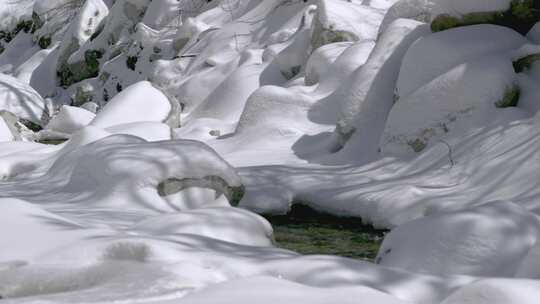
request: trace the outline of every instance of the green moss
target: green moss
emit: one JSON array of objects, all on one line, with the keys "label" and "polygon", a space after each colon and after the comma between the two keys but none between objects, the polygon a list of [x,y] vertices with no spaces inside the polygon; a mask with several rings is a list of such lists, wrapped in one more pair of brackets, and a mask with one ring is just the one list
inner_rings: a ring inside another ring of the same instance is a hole
[{"label": "green moss", "polygon": [[417,139],[413,141],[409,141],[408,144],[414,151],[418,153],[422,151],[426,148],[427,144],[427,143],[420,139]]},{"label": "green moss", "polygon": [[521,91],[519,87],[520,86],[515,85],[514,86],[507,88],[502,99],[496,102],[495,105],[498,108],[516,107],[518,104],[521,95]]},{"label": "green moss", "polygon": [[99,73],[100,64],[100,60],[103,56],[104,50],[86,50],[84,57],[84,62],[82,62],[71,64],[65,64],[61,66],[57,72],[61,85],[65,87],[69,86],[73,84],[89,78],[97,77]]},{"label": "green moss", "polygon": [[266,216],[273,226],[274,230],[274,237],[278,246],[304,254],[321,254],[336,255],[365,260],[373,260],[376,256],[386,230],[377,230],[370,226],[363,224],[360,218],[340,217],[318,212],[304,205],[294,204],[291,210],[287,215],[279,216]]},{"label": "green moss", "polygon": [[438,16],[432,21],[431,26],[431,30],[434,32],[438,32],[453,28],[460,26],[460,20],[456,17],[444,14]]},{"label": "green moss", "polygon": [[126,64],[128,68],[134,71],[136,69],[136,65],[138,61],[138,57],[134,56],[128,56],[126,60]]},{"label": "green moss", "polygon": [[68,140],[66,139],[45,139],[37,141],[39,143],[49,145],[59,145],[66,142]]},{"label": "green moss", "polygon": [[33,27],[33,21],[31,20],[21,20],[16,26],[14,33],[17,34],[22,31],[26,33],[28,33],[32,31]]},{"label": "green moss", "polygon": [[516,73],[520,73],[530,69],[533,63],[540,60],[540,53],[536,53],[538,54],[532,54],[519,59],[513,62],[513,66]]},{"label": "green moss", "polygon": [[41,36],[38,41],[38,45],[39,45],[41,49],[47,49],[51,44],[52,40],[50,36]]},{"label": "green moss", "polygon": [[77,87],[73,102],[74,107],[75,106],[80,106],[84,104],[93,100],[93,95],[91,91],[86,90],[82,87]]},{"label": "green moss", "polygon": [[19,122],[27,128],[32,131],[37,132],[41,131],[42,129],[43,128],[39,125],[33,122],[26,119],[20,118],[19,117]]},{"label": "green moss", "polygon": [[91,41],[95,40],[102,32],[104,28],[105,27],[103,23],[102,23],[95,32],[91,35],[90,40]]},{"label": "green moss", "polygon": [[105,102],[109,101],[110,100],[110,96],[107,89],[103,89],[103,95],[102,97]]},{"label": "green moss", "polygon": [[540,13],[539,9],[540,3],[536,3],[532,0],[513,0],[510,7],[507,11],[497,12],[477,12],[467,14],[461,17],[457,17],[444,14],[436,17],[431,24],[431,28],[433,32],[437,32],[459,27],[480,24],[493,24],[508,27],[514,29],[522,34],[526,34],[533,27],[536,22],[540,21]]},{"label": "green moss", "polygon": [[32,15],[32,23],[33,21],[32,33],[33,33],[42,27],[44,23],[41,19],[39,15],[37,13],[33,12]]},{"label": "green moss", "polygon": [[231,187],[229,190],[231,194],[230,203],[233,206],[238,206],[238,205],[244,196],[245,194],[245,186],[241,185],[243,186]]}]

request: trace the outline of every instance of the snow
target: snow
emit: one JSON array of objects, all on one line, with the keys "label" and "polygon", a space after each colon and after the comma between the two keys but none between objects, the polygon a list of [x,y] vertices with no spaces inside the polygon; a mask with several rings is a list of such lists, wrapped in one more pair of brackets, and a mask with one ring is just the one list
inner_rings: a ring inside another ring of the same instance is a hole
[{"label": "snow", "polygon": [[66,106],[62,106],[57,114],[53,116],[49,122],[46,126],[45,129],[59,132],[69,134],[71,134],[81,129],[89,124],[95,118],[95,114],[93,113],[78,107]]},{"label": "snow", "polygon": [[514,277],[522,259],[531,249],[537,241],[540,222],[534,215],[523,208],[509,202],[500,201],[487,203],[474,208],[456,212],[430,216],[407,223],[394,229],[385,239],[380,249],[377,259],[381,265],[417,272],[444,275],[448,274],[482,276],[499,276]]},{"label": "snow", "polygon": [[487,12],[504,11],[509,9],[511,4],[512,0],[436,0],[434,9],[435,13],[434,15],[444,14],[455,15],[462,15],[470,13],[483,12]]},{"label": "snow", "polygon": [[150,82],[140,82],[128,88],[116,96],[102,109],[99,112],[90,124],[98,127],[105,128],[117,125],[138,122],[165,122],[169,116],[172,109],[171,103],[165,95],[156,88],[154,88]]},{"label": "snow", "polygon": [[383,129],[386,119],[394,101],[394,92],[387,89],[394,86],[398,77],[401,61],[408,47],[421,36],[426,35],[428,30],[424,24],[416,21],[404,19],[398,19],[391,25],[381,38],[365,64],[352,77],[352,83],[341,106],[340,117],[337,124],[338,147],[346,144],[347,138],[352,136],[344,153],[361,146],[364,154],[371,157],[377,153],[378,147],[378,140]]},{"label": "snow", "polygon": [[39,125],[41,125],[48,115],[46,108],[45,102],[41,96],[31,87],[29,85],[25,84],[13,77],[4,74],[0,74],[0,110],[8,111],[20,118],[26,119]]},{"label": "snow", "polygon": [[8,125],[4,119],[2,118],[0,118],[0,140],[1,142],[10,141],[14,139],[11,131]]},{"label": "snow", "polygon": [[527,38],[532,42],[536,44],[540,43],[540,23],[536,23],[531,30],[527,34]]},{"label": "snow", "polygon": [[[457,28],[433,34],[417,41],[407,52],[404,58],[400,72],[401,76],[398,81],[397,86],[398,93],[400,97],[407,97],[419,88],[424,84],[462,63],[498,52],[503,53],[518,48],[527,42],[519,33],[507,28],[493,25],[476,25],[465,28]],[[501,39],[494,39],[491,37],[501,37]],[[456,41],[460,42],[456,46]],[[422,65],[417,64],[422,61]]]},{"label": "snow", "polygon": [[[428,22],[440,14],[460,16],[473,12],[498,12],[508,9],[510,0],[351,0],[268,0],[178,1],[121,0],[55,1],[45,0],[0,7],[1,26],[11,26],[14,19],[37,13],[44,24],[34,32],[17,34],[0,56],[0,148],[0,303],[335,303],[443,304],[456,303],[537,303],[540,272],[540,186],[539,95],[540,66],[533,58],[521,72],[514,66],[517,59],[538,53],[538,25],[525,37],[509,28],[486,24],[460,27],[432,34]],[[304,255],[278,247],[270,223],[256,213],[285,214],[297,203],[339,216],[352,216],[376,227],[389,229],[375,263],[334,256]],[[494,104],[519,91],[517,105],[502,109]],[[27,128],[28,120],[45,128],[37,133]],[[45,50],[37,44],[43,36],[52,40]],[[57,145],[47,144],[46,138],[67,140]],[[100,53],[96,58],[86,58],[89,51]]]},{"label": "snow", "polygon": [[527,304],[536,302],[538,298],[538,290],[539,285],[538,281],[526,280],[491,279],[490,279],[484,279],[467,286],[460,289],[442,303],[444,304],[473,303],[483,304],[486,303],[492,304],[515,303],[520,303]]},{"label": "snow", "polygon": [[[469,130],[482,126],[488,125],[501,111],[495,107],[495,103],[504,98],[506,92],[514,86],[515,81],[513,68],[509,60],[502,56],[486,56],[481,59],[467,62],[457,66],[446,73],[436,78],[413,93],[399,100],[391,110],[385,129],[381,146],[383,153],[388,154],[407,154],[424,148],[414,145],[429,145],[446,138],[461,135]],[[454,92],[462,92],[461,96],[456,96]]]},{"label": "snow", "polygon": [[0,9],[0,30],[8,31],[13,29],[20,20],[30,19],[32,13],[32,9],[34,5],[35,0],[26,0],[14,2],[7,0],[3,0]]},{"label": "snow", "polygon": [[[403,304],[408,302],[401,301],[373,289],[363,287],[357,288],[352,287],[346,288],[315,288],[270,277],[264,277],[260,276],[217,285],[185,297],[182,302],[188,304],[208,303],[208,301],[221,304],[244,303],[256,302],[261,304],[280,303],[296,303],[301,302],[321,304],[333,302],[336,298],[342,298],[343,294],[347,294],[349,296],[340,300],[340,303],[357,303],[359,298],[367,302],[386,304]],[[284,292],[275,292],[277,289]],[[163,303],[168,304],[165,300]]]}]

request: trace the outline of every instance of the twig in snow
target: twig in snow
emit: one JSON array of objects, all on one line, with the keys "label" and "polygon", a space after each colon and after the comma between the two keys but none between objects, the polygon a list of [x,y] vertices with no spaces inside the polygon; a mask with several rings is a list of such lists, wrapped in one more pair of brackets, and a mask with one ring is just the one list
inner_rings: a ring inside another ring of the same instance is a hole
[{"label": "twig in snow", "polygon": [[450,144],[444,140],[441,139],[440,141],[447,146],[448,150],[449,150],[448,154],[448,158],[449,158],[451,165],[451,169],[455,164],[455,162],[453,158],[453,150]]}]

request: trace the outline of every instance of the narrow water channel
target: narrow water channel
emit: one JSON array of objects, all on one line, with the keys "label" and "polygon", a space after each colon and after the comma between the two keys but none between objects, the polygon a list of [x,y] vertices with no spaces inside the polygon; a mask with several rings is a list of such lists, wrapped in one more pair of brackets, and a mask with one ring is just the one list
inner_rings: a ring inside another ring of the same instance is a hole
[{"label": "narrow water channel", "polygon": [[357,218],[339,217],[318,212],[309,207],[299,204],[295,204],[287,215],[275,216],[265,216],[271,223],[274,229],[274,236],[278,246],[304,254],[314,254],[335,255],[364,260],[373,261],[375,258],[384,236],[387,231],[375,229],[371,226],[363,224],[361,220]]}]

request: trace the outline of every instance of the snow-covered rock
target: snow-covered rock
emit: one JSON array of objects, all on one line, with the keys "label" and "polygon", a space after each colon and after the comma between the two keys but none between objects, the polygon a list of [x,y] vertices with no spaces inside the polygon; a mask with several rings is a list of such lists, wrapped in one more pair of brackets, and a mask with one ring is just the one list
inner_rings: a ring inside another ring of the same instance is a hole
[{"label": "snow-covered rock", "polygon": [[451,0],[436,0],[435,13],[438,14],[463,15],[470,13],[504,11],[510,8],[511,0],[457,0],[459,1]]},{"label": "snow-covered rock", "polygon": [[44,100],[31,86],[25,84],[13,77],[4,74],[0,74],[0,110],[8,111],[14,114],[18,117],[29,121],[38,125],[41,125],[48,120],[49,113]]},{"label": "snow-covered rock", "polygon": [[429,31],[426,25],[418,21],[403,19],[399,19],[390,25],[378,42],[375,48],[371,53],[366,63],[352,75],[352,82],[341,105],[340,114],[336,129],[336,141],[337,150],[341,148],[354,136],[351,150],[359,146],[364,147],[362,152],[372,156],[377,153],[377,142],[386,122],[386,118],[394,102],[394,93],[393,88],[397,80],[402,59],[410,45]]},{"label": "snow-covered rock", "polygon": [[0,114],[0,141],[2,142],[11,141],[15,139],[10,128],[8,124],[2,116]]},{"label": "snow-covered rock", "polygon": [[426,36],[414,43],[406,53],[400,71],[400,76],[397,83],[397,92],[400,98],[406,97],[425,84],[460,64],[491,54],[507,52],[518,48],[527,42],[525,38],[514,31],[503,27],[491,25],[476,25],[470,27],[454,29]]},{"label": "snow-covered rock", "polygon": [[511,63],[504,57],[487,56],[476,61],[466,62],[452,69],[445,74],[434,79],[412,94],[399,100],[391,110],[383,136],[381,144],[382,152],[388,155],[408,154],[422,151],[427,147],[447,138],[460,136],[472,129],[487,125],[503,110],[497,109],[497,104],[518,103],[519,91]]},{"label": "snow-covered rock", "polygon": [[178,122],[178,106],[158,89],[149,82],[142,81],[127,88],[111,100],[104,108],[99,111],[94,120],[92,120],[91,125],[103,128],[107,128],[116,125],[138,122],[162,122],[171,123],[171,126],[175,126]]},{"label": "snow-covered rock", "polygon": [[95,118],[95,114],[82,108],[69,106],[62,106],[57,114],[53,116],[49,122],[45,127],[45,129],[68,134],[71,134],[77,131],[86,126]]},{"label": "snow-covered rock", "polygon": [[171,127],[166,124],[158,122],[133,122],[135,123],[130,123],[115,125],[104,129],[112,134],[124,134],[136,136],[144,139],[148,141],[157,141],[170,140],[172,137],[172,132]]},{"label": "snow-covered rock", "polygon": [[326,44],[331,43],[349,41],[355,41],[376,40],[378,28],[382,20],[383,16],[382,11],[367,6],[361,5],[355,1],[325,0],[319,0],[317,3],[318,10],[314,22],[312,37],[312,45],[314,49]]},{"label": "snow-covered rock", "polygon": [[199,208],[195,210],[186,211],[178,214],[170,214],[154,217],[140,222],[130,229],[143,234],[148,234],[156,236],[167,234],[190,234],[199,235],[223,241],[249,246],[272,246],[272,227],[265,219],[253,213],[242,209],[232,208],[226,205],[221,206],[217,205],[213,206],[210,205],[205,208]]},{"label": "snow-covered rock", "polygon": [[377,259],[378,263],[385,266],[409,270],[414,272],[447,275],[451,274],[462,275],[512,277],[516,275],[520,263],[534,245],[539,235],[539,222],[536,216],[519,206],[509,202],[500,201],[485,204],[471,209],[450,213],[437,214],[402,225],[393,230],[386,237],[380,249]]},{"label": "snow-covered rock", "polygon": [[435,0],[401,0],[396,2],[393,6],[389,8],[379,29],[379,35],[383,33],[392,22],[398,19],[403,18],[416,20],[422,22],[427,22],[431,21],[431,16]]},{"label": "snow-covered rock", "polygon": [[521,280],[499,279],[483,279],[466,286],[458,290],[441,303],[444,304],[461,304],[465,303],[486,304],[505,304],[510,303],[531,304],[536,303],[540,294],[540,282],[537,280]]},{"label": "snow-covered rock", "polygon": [[[419,40],[411,46],[404,58],[396,88],[397,100],[390,113],[381,142],[381,148],[383,153],[396,155],[422,151],[428,146],[446,138],[462,135],[466,132],[480,126],[488,125],[500,112],[496,107],[513,106],[518,102],[520,89],[517,83],[513,67],[508,57],[509,51],[525,43],[525,39],[517,33],[507,28],[490,25],[478,25],[465,28],[458,28],[430,35]],[[450,48],[454,49],[451,53],[445,52]],[[507,37],[500,40],[492,37]],[[461,41],[457,46],[455,41]]]}]

